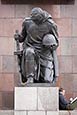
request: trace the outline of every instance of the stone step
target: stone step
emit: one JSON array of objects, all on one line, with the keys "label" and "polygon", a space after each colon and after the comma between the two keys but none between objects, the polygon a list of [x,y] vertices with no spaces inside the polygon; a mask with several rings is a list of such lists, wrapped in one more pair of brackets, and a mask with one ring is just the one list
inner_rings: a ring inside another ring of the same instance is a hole
[{"label": "stone step", "polygon": [[71,111],[22,111],[18,110],[20,111],[8,110],[0,110],[0,115],[77,115],[77,110]]},{"label": "stone step", "polygon": [[29,83],[24,86],[26,87],[55,87],[55,84],[51,83]]},{"label": "stone step", "polygon": [[58,107],[59,109],[58,105],[59,101],[58,96],[58,87],[15,87],[15,91],[14,95],[15,93],[14,100],[14,110],[25,110],[32,111],[30,110],[34,111],[32,110],[39,111],[58,111]]}]

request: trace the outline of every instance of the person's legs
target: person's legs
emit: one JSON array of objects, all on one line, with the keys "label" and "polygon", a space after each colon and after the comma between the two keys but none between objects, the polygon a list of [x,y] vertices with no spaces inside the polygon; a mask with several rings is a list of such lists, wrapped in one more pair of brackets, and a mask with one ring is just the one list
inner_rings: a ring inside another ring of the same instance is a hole
[{"label": "person's legs", "polygon": [[27,47],[24,52],[22,60],[22,73],[24,77],[24,79],[27,79],[27,82],[25,83],[33,83],[36,72],[35,69],[36,69],[35,65],[36,67],[35,56],[34,58],[35,54],[34,49],[33,49],[29,47]]}]

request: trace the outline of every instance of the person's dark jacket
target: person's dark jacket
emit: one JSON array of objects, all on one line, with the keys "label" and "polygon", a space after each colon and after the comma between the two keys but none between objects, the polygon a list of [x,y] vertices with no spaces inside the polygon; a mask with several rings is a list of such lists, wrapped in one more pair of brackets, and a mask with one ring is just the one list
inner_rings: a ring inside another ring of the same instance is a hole
[{"label": "person's dark jacket", "polygon": [[61,93],[59,93],[59,110],[67,110],[67,106],[69,103]]}]

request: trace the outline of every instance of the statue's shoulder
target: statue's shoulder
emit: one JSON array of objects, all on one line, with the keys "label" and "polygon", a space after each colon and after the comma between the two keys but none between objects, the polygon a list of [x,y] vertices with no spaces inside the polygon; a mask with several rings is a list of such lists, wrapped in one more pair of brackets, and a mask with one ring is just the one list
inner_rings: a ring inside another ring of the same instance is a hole
[{"label": "statue's shoulder", "polygon": [[23,23],[27,23],[32,21],[30,17],[28,17],[24,19],[23,22]]},{"label": "statue's shoulder", "polygon": [[48,18],[48,20],[47,20],[53,27],[57,28],[57,25],[52,18]]},{"label": "statue's shoulder", "polygon": [[23,26],[28,26],[33,23],[32,22],[32,21],[30,17],[29,19],[28,17],[24,19],[22,25]]},{"label": "statue's shoulder", "polygon": [[58,26],[57,25],[53,20],[51,14],[50,14],[46,11],[44,11],[45,22],[46,20],[50,25],[54,26]]}]

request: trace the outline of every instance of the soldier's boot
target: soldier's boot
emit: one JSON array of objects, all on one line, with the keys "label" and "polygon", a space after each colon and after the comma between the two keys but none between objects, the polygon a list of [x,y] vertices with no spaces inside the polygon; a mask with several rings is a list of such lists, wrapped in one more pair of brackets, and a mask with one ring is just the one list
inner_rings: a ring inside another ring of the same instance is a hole
[{"label": "soldier's boot", "polygon": [[27,78],[22,75],[21,74],[20,81],[22,86],[26,85],[27,81]]},{"label": "soldier's boot", "polygon": [[34,74],[31,73],[28,77],[27,79],[27,83],[26,81],[27,85],[29,83],[34,83]]}]

